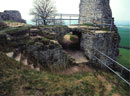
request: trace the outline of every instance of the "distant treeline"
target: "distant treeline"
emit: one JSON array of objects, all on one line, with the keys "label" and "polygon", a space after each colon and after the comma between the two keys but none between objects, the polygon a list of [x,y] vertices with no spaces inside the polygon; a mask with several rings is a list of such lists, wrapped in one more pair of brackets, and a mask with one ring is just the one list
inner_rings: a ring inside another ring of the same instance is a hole
[{"label": "distant treeline", "polygon": [[130,50],[130,47],[123,46],[119,46],[119,48],[122,48]]}]

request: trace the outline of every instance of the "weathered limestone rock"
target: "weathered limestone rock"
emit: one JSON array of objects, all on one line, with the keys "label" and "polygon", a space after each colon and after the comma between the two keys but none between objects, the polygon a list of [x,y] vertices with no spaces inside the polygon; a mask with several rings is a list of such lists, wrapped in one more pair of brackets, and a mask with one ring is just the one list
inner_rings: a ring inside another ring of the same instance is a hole
[{"label": "weathered limestone rock", "polygon": [[[7,52],[14,51],[10,49],[18,49],[20,52],[21,53],[25,55],[28,59],[30,63],[35,65],[35,67],[40,67],[41,70],[45,68],[46,70],[46,68],[50,70],[61,70],[65,68],[69,65],[71,65],[75,64],[75,60],[74,60],[65,52],[63,48],[59,43],[61,39],[62,38],[63,38],[65,34],[72,32],[73,34],[78,36],[79,40],[79,44],[76,45],[79,45],[73,48],[79,47],[81,47],[77,49],[80,51],[79,49],[84,52],[86,57],[88,57],[91,62],[89,63],[93,63],[95,64],[99,62],[93,57],[96,56],[100,59],[105,63],[110,66],[114,63],[113,62],[104,57],[100,54],[99,53],[94,51],[94,48],[98,49],[98,50],[107,55],[115,60],[117,59],[118,53],[118,48],[120,39],[115,26],[115,31],[105,31],[101,29],[97,29],[94,33],[94,30],[81,27],[82,28],[78,28],[70,29],[67,27],[39,27],[35,30],[33,30],[33,33],[36,31],[37,35],[36,33],[35,36],[29,36],[29,33],[32,31],[29,31],[29,29],[19,27],[22,29],[18,30],[17,28],[6,32],[4,34],[0,34],[0,50],[6,50],[10,47],[9,51]],[[52,34],[53,32],[53,36]]]},{"label": "weathered limestone rock", "polygon": [[59,43],[51,42],[53,41],[48,41],[48,44],[43,43],[43,41],[40,42],[39,40],[38,42],[36,42],[32,45],[28,45],[27,48],[28,49],[24,52],[27,54],[28,58],[29,61],[30,59],[30,62],[34,64],[35,67],[40,67],[41,70],[45,70],[43,69],[53,71],[58,71],[68,69],[66,68],[72,64],[72,60],[68,55],[63,49]]},{"label": "weathered limestone rock", "polygon": [[[94,18],[96,20],[107,19],[111,19],[112,17],[112,13],[110,8],[109,3],[110,0],[80,0],[80,22],[81,24],[86,23],[93,23]],[[105,23],[110,23],[108,22],[107,22]]]},{"label": "weathered limestone rock", "polygon": [[7,28],[7,25],[3,22],[0,21],[0,30],[4,30],[2,29]]},{"label": "weathered limestone rock", "polygon": [[[42,29],[40,28],[36,28],[40,30],[41,31],[39,31],[35,30],[38,33],[34,36],[29,36],[30,31],[28,29],[22,28],[19,31],[17,28],[9,31],[7,31],[3,34],[0,34],[0,50],[6,52],[14,52],[12,51],[16,50],[28,59],[30,65],[33,64],[35,68],[39,67],[41,71],[42,70],[46,69],[52,71],[57,71],[66,69],[69,66],[74,63],[72,58],[64,51],[62,47],[58,42],[57,39],[58,39],[57,37],[55,41],[54,38],[48,39],[50,38],[44,37],[47,35],[49,37],[50,37],[48,33],[48,35],[46,33],[52,32],[51,29],[52,29],[54,33],[58,33],[57,34],[57,35],[55,34],[55,37],[59,36],[59,34],[66,33],[65,29],[66,30],[67,28],[62,27],[58,28],[54,27],[56,28],[42,28],[45,30],[41,30]],[[43,37],[44,31],[46,35]],[[32,31],[34,32],[34,30]]]},{"label": "weathered limestone rock", "polygon": [[[119,44],[120,40],[120,37],[117,31],[116,25],[115,27],[114,25],[114,21],[106,21],[103,23],[109,24],[113,23],[112,30],[114,31],[104,31],[101,29],[96,29],[96,32],[91,32],[94,31],[94,28],[90,30],[90,29],[86,28],[88,29],[81,28],[85,30],[82,30],[81,43],[81,49],[84,50],[85,54],[90,60],[96,64],[96,62],[94,56],[96,56],[100,59],[106,64],[108,65],[112,65],[113,64],[111,60],[109,60],[105,57],[104,57],[100,54],[94,50],[95,48],[103,53],[107,55],[113,59],[116,60],[119,52],[118,51]],[[95,23],[102,24],[102,21],[107,19],[108,20],[112,20],[112,14],[111,9],[109,5],[109,1],[111,0],[80,0],[80,23],[83,24],[88,23],[93,24],[95,20],[99,21]]]},{"label": "weathered limestone rock", "polygon": [[22,18],[20,12],[15,10],[5,10],[4,12],[0,12],[0,21],[6,20],[10,20],[23,23],[25,23],[27,22],[23,19]]},{"label": "weathered limestone rock", "polygon": [[3,20],[0,15],[0,21],[4,21]]},{"label": "weathered limestone rock", "polygon": [[91,61],[95,64],[99,61],[95,61],[95,57],[93,56],[96,56],[106,64],[109,66],[110,66],[114,63],[113,62],[104,56],[100,54],[100,53],[95,50],[96,49],[100,51],[110,57],[115,60],[117,60],[118,54],[119,56],[119,51],[118,49],[120,40],[120,36],[119,35],[116,31],[114,32],[109,32],[99,31],[96,33],[88,31],[86,32],[87,31],[82,31],[81,44],[81,49],[84,50],[85,54],[90,60]]},{"label": "weathered limestone rock", "polygon": [[41,32],[40,33],[39,35],[41,35],[51,39],[54,39],[59,41],[61,39],[63,39],[61,38],[65,36],[64,35],[70,32],[70,29],[66,26],[57,26],[55,27],[40,27]]}]

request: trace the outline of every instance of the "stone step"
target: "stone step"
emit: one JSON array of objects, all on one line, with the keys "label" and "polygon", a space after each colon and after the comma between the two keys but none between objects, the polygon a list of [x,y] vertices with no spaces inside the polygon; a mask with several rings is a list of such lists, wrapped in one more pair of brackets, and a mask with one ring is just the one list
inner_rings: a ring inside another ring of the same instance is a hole
[{"label": "stone step", "polygon": [[[28,66],[32,69],[37,70],[35,71],[40,71],[40,69],[41,68],[37,67],[35,69],[34,64],[28,64],[28,59],[26,58],[22,59],[24,60],[21,59],[22,55],[20,52],[19,54],[17,54],[14,58],[16,61],[20,62],[24,65]],[[9,52],[5,54],[7,55],[7,56],[11,58],[13,58],[14,55],[14,52]],[[16,53],[15,52],[15,54],[16,54]]]},{"label": "stone step", "polygon": [[43,36],[37,35],[35,36],[30,37],[33,39],[39,38],[43,38]]},{"label": "stone step", "polygon": [[34,64],[30,64],[29,67],[32,69],[34,69]]},{"label": "stone step", "polygon": [[20,62],[25,65],[29,65],[28,62],[27,58],[24,59]]},{"label": "stone step", "polygon": [[37,71],[40,71],[40,68],[38,67],[34,69]]},{"label": "stone step", "polygon": [[21,53],[19,53],[14,59],[19,62],[21,61]]},{"label": "stone step", "polygon": [[78,59],[76,58],[77,59],[74,58],[77,64],[85,64],[89,61],[84,57],[79,57]]},{"label": "stone step", "polygon": [[7,55],[7,56],[11,58],[13,57],[14,53],[15,52],[9,52],[5,54]]}]

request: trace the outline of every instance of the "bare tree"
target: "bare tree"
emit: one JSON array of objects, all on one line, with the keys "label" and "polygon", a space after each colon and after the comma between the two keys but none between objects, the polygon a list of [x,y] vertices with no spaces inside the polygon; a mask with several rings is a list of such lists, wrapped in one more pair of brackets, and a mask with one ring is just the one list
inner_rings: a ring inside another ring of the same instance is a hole
[{"label": "bare tree", "polygon": [[[47,25],[47,20],[45,19],[50,18],[54,13],[55,15],[56,9],[55,5],[54,7],[54,2],[51,0],[34,0],[34,4],[32,9],[31,10],[30,14],[33,15],[35,19],[42,19],[40,21],[38,20],[33,20],[39,22],[40,22],[45,25]],[[38,18],[35,18],[36,17]]]}]

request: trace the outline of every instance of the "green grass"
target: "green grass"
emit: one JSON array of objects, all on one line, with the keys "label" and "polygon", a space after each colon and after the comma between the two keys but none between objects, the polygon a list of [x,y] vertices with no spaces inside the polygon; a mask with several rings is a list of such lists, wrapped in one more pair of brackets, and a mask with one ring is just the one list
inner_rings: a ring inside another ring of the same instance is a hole
[{"label": "green grass", "polygon": [[71,34],[73,33],[68,33],[65,35],[69,35],[70,36],[70,40],[73,41],[77,40],[78,38],[78,36],[76,35]]},{"label": "green grass", "polygon": [[89,24],[84,24],[82,25],[89,26],[94,26],[94,24],[91,24],[87,23]]},{"label": "green grass", "polygon": [[0,34],[6,33],[10,34],[21,31],[27,30],[31,27],[29,26],[23,26],[19,27],[15,27],[17,28],[9,27],[5,29],[0,31]]},{"label": "green grass", "polygon": [[[100,79],[97,78],[98,72],[97,72],[95,73],[91,72],[85,73],[84,72],[71,75],[64,75],[62,74],[60,75],[47,72],[38,72],[34,70],[31,70],[30,68],[19,63],[10,58],[7,57],[4,53],[0,52],[0,92],[0,96],[103,96],[105,93],[107,89],[106,86],[110,83],[112,87],[116,87],[116,89],[113,93],[117,92],[117,93],[122,95],[120,96],[128,96],[128,90],[125,89],[126,87],[125,88],[119,87],[118,88],[113,84],[109,81]],[[111,80],[113,81],[111,82],[117,81],[116,76],[115,76],[110,73],[109,74],[105,72],[101,71],[98,73],[100,73],[104,74],[101,76],[105,76]],[[111,91],[106,94],[106,96],[107,96],[107,94],[111,93]],[[43,95],[38,95],[38,94],[42,94]]]},{"label": "green grass", "polygon": [[70,40],[73,41],[77,40],[78,39],[77,35],[70,35]]},{"label": "green grass", "polygon": [[[120,46],[129,47],[130,47],[130,28],[124,28],[126,27],[122,28],[124,27],[118,27],[118,31],[120,35],[121,39],[120,44]],[[118,57],[118,62],[124,66],[130,69],[130,50],[125,49],[123,48],[118,49],[120,50],[120,55]]]},{"label": "green grass", "polygon": [[6,20],[3,22],[7,23],[5,22],[9,23],[13,23],[17,21],[10,20]]},{"label": "green grass", "polygon": [[120,44],[120,46],[130,47],[130,28],[126,28],[118,27],[118,31],[120,35],[121,39]]},{"label": "green grass", "polygon": [[120,53],[118,57],[118,62],[124,66],[130,69],[130,50],[121,48],[119,49],[120,51]]},{"label": "green grass", "polygon": [[72,35],[72,33],[68,33],[65,35]]}]

